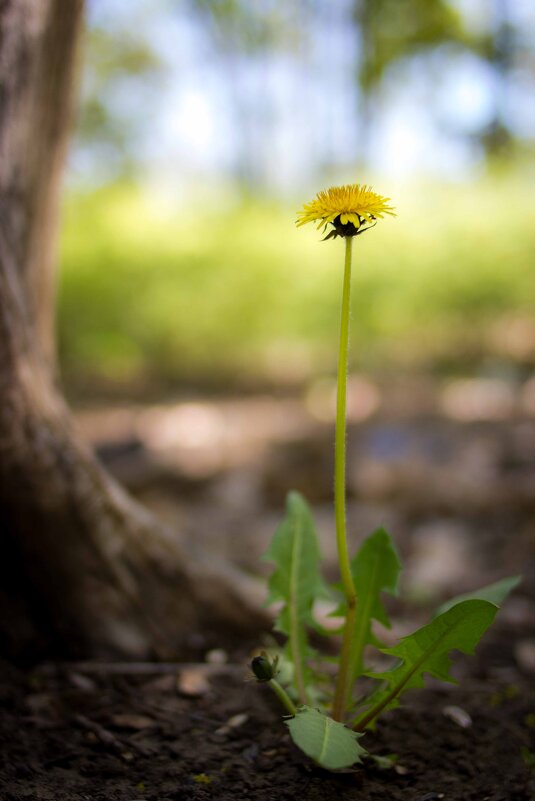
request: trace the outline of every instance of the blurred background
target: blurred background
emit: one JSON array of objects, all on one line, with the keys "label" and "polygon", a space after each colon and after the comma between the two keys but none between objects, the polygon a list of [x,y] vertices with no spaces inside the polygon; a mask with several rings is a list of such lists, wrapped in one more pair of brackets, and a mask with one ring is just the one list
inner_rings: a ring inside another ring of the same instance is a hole
[{"label": "blurred background", "polygon": [[[213,531],[213,548],[253,569],[292,486],[303,490],[315,505],[330,554],[331,449],[343,242],[322,243],[314,226],[295,229],[296,210],[329,184],[360,182],[391,198],[398,214],[356,242],[349,412],[350,416],[349,515],[357,538],[383,522],[410,553],[414,592],[440,594],[499,577],[529,556],[534,543],[532,482],[535,477],[535,269],[535,6],[532,0],[257,0],[89,0],[81,70],[81,99],[66,183],[61,250],[59,329],[62,378],[85,431],[118,476],[188,535],[194,530]],[[256,543],[242,551],[235,542],[253,533]]]},{"label": "blurred background", "polygon": [[339,0],[335,3],[227,0],[90,0],[82,69],[82,99],[70,162],[63,238],[60,307],[61,358],[65,380],[71,390],[128,397],[176,390],[281,385],[296,387],[333,373],[340,286],[341,243],[322,244],[313,227],[295,230],[295,211],[321,188],[338,183],[372,183],[378,193],[390,196],[399,213],[358,242],[354,291],[353,362],[357,370],[428,372],[438,375],[478,375],[522,381],[532,366],[535,342],[533,254],[535,250],[535,8],[531,0]]}]

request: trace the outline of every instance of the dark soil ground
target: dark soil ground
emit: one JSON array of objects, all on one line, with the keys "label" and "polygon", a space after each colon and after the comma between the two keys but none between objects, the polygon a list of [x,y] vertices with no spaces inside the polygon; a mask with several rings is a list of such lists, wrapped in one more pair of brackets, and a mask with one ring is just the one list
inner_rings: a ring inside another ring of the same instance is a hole
[{"label": "dark soil ground", "polygon": [[[535,797],[535,771],[528,764],[533,757],[535,727],[533,697],[524,678],[509,671],[501,679],[481,672],[464,681],[462,688],[433,688],[415,694],[411,705],[391,713],[363,742],[377,755],[397,755],[395,767],[382,770],[371,761],[353,772],[336,775],[321,771],[292,746],[269,689],[245,680],[242,666],[212,675],[199,698],[184,697],[177,689],[177,668],[164,673],[123,673],[121,665],[102,666],[100,672],[83,665],[46,666],[27,675],[3,667],[0,688],[2,711],[0,726],[1,761],[0,781],[2,801],[174,801],[194,799],[243,799],[259,801],[354,799],[360,801],[532,801]],[[466,728],[446,714],[451,706],[458,707],[470,716],[471,724]],[[492,644],[500,650],[506,645],[495,639]],[[189,667],[200,677],[202,669]]]},{"label": "dark soil ground", "polygon": [[[356,407],[348,445],[348,522],[354,544],[377,525],[387,524],[405,561],[404,601],[391,604],[395,635],[402,635],[425,622],[429,610],[450,595],[470,590],[508,575],[522,573],[524,578],[479,646],[475,657],[457,660],[458,686],[433,684],[407,698],[405,706],[388,714],[362,743],[376,755],[396,755],[395,766],[381,769],[371,760],[355,771],[333,776],[318,769],[291,745],[278,706],[267,688],[245,679],[253,642],[233,651],[222,630],[219,643],[197,642],[198,663],[193,665],[47,664],[24,669],[0,663],[0,801],[168,801],[208,799],[264,801],[348,799],[354,801],[535,801],[535,586],[533,581],[535,544],[535,422],[518,408],[484,407],[459,420],[420,388],[406,409],[398,395],[394,411],[385,404],[369,415]],[[177,526],[186,546],[211,552],[217,559],[229,559],[250,574],[258,573],[259,559],[282,512],[285,491],[299,488],[313,504],[329,579],[336,579],[331,502],[332,422],[312,415],[301,402],[259,398],[246,401],[206,402],[82,414],[81,423],[112,471],[140,498]],[[215,664],[207,651],[216,645],[227,664]],[[366,397],[366,387],[358,386],[357,397]]]}]

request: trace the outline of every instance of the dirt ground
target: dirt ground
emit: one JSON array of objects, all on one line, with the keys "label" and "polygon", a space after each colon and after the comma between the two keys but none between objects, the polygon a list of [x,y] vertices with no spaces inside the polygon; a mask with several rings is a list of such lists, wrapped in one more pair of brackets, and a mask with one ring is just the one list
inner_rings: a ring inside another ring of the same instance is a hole
[{"label": "dirt ground", "polygon": [[[345,798],[357,801],[439,801],[532,801],[535,796],[535,770],[530,766],[535,728],[533,695],[525,678],[511,668],[507,674],[493,675],[480,666],[464,679],[462,689],[436,688],[415,693],[412,704],[389,714],[363,742],[376,755],[397,755],[394,767],[382,769],[370,761],[352,772],[335,775],[319,770],[292,745],[280,718],[280,711],[265,688],[244,680],[245,669],[238,665],[207,678],[199,666],[181,669],[196,675],[198,698],[180,694],[180,668],[168,666],[168,672],[121,673],[122,665],[102,666],[98,673],[86,665],[44,666],[26,676],[4,667],[1,673],[0,696],[3,712],[0,722],[2,801],[143,801],[175,801],[205,799],[272,801],[300,798],[309,801]],[[500,651],[504,669],[506,643],[495,636],[490,642]]]},{"label": "dirt ground", "polygon": [[[385,769],[370,761],[352,772],[336,775],[323,773],[292,746],[269,690],[247,679],[247,659],[263,637],[232,650],[221,631],[220,642],[197,642],[198,663],[189,665],[45,664],[26,669],[0,664],[0,801],[44,800],[173,801],[180,799],[250,799],[256,801],[354,799],[360,801],[533,801],[535,797],[535,513],[535,421],[529,409],[498,394],[465,386],[443,391],[429,385],[385,391],[361,378],[350,385],[349,407],[352,421],[348,442],[348,522],[353,545],[379,524],[388,527],[404,559],[403,599],[392,602],[393,636],[402,635],[425,622],[428,611],[447,597],[522,572],[523,580],[478,648],[475,658],[457,660],[458,686],[433,684],[384,718],[363,744],[377,755],[397,755],[393,767]],[[244,399],[198,400],[147,407],[88,408],[79,415],[80,424],[109,467],[137,496],[174,524],[187,548],[208,550],[215,559],[228,559],[253,578],[251,592],[263,595],[261,556],[282,513],[287,489],[302,490],[314,507],[329,580],[336,578],[331,502],[332,426],[329,388],[319,387],[305,398],[252,397]]]}]

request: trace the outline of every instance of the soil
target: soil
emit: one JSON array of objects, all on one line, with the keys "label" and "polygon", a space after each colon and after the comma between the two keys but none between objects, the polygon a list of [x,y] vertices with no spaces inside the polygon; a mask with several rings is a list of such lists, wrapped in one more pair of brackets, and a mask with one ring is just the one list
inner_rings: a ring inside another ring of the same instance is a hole
[{"label": "soil", "polygon": [[413,693],[410,703],[388,714],[362,742],[374,755],[396,755],[393,767],[381,768],[371,760],[352,771],[334,775],[319,769],[292,745],[281,719],[281,712],[267,687],[247,680],[244,665],[185,665],[77,663],[45,665],[26,673],[4,664],[0,673],[0,784],[2,801],[176,801],[216,799],[328,801],[341,798],[354,801],[532,801],[535,797],[535,715],[534,694],[527,677],[513,663],[511,632],[499,627],[487,636],[475,659],[460,662],[461,686],[438,685]]},{"label": "soil", "polygon": [[[456,660],[457,686],[434,684],[407,697],[404,706],[386,715],[362,743],[377,756],[397,755],[389,769],[368,761],[353,771],[333,775],[319,769],[292,745],[270,689],[247,679],[247,662],[256,643],[244,643],[236,653],[222,630],[219,642],[197,642],[196,664],[49,663],[24,669],[0,662],[0,801],[176,801],[183,800],[326,801],[535,801],[535,631],[534,530],[535,423],[530,415],[513,410],[498,420],[455,420],[433,406],[426,416],[383,412],[349,429],[348,516],[353,544],[379,524],[390,528],[405,561],[404,601],[390,604],[394,636],[401,636],[426,621],[428,611],[447,597],[522,572],[524,579],[476,650],[476,656]],[[238,403],[188,403],[167,408],[123,410],[87,415],[80,421],[111,470],[143,501],[176,525],[188,546],[230,560],[251,574],[258,570],[261,555],[281,514],[287,488],[298,487],[313,504],[329,579],[337,577],[332,533],[331,484],[332,425],[308,419],[302,404],[262,399]],[[212,664],[208,649],[218,646],[229,664]],[[208,444],[190,427],[202,421],[211,431]],[[168,445],[169,431],[180,431],[173,448]]]}]

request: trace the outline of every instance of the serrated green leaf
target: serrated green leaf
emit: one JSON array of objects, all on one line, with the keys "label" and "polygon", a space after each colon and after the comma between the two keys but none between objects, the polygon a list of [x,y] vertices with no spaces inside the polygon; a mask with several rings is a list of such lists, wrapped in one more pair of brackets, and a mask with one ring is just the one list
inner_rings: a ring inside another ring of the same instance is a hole
[{"label": "serrated green leaf", "polygon": [[[358,552],[351,563],[351,570],[357,594],[357,619],[352,639],[351,662],[351,673],[352,681],[356,680],[363,670],[363,654],[365,646],[369,644],[379,645],[372,633],[372,619],[390,629],[390,622],[381,600],[381,593],[385,592],[396,596],[401,566],[399,557],[392,539],[384,528],[379,528],[364,540]],[[344,601],[335,612],[336,616],[346,615],[347,607]]]},{"label": "serrated green leaf", "polygon": [[466,600],[477,599],[489,601],[499,607],[508,595],[521,581],[522,576],[511,576],[503,579],[472,592],[466,593],[455,597],[447,601],[436,610],[435,616],[442,614],[457,604]]},{"label": "serrated green leaf", "polygon": [[294,742],[300,749],[322,767],[332,771],[347,768],[361,761],[361,757],[368,752],[358,742],[360,735],[333,719],[310,707],[305,706],[299,709],[296,716],[285,721]]},{"label": "serrated green leaf", "polygon": [[368,674],[375,678],[381,680],[382,684],[367,701],[367,708],[355,723],[355,729],[360,730],[372,726],[379,714],[396,706],[402,693],[411,688],[423,687],[425,673],[444,681],[455,682],[450,673],[451,660],[449,654],[454,648],[470,655],[483,634],[492,622],[498,610],[494,604],[484,600],[467,600],[458,604],[409,636],[403,638],[395,647],[381,650],[385,654],[396,657],[401,661],[388,672]]},{"label": "serrated green leaf", "polygon": [[311,672],[307,665],[307,659],[311,654],[308,644],[306,625],[313,625],[312,610],[315,599],[326,594],[326,588],[319,572],[320,555],[316,532],[311,512],[303,497],[296,492],[290,492],[287,498],[286,517],[276,531],[271,544],[263,558],[275,563],[275,569],[268,583],[269,592],[268,603],[282,601],[283,605],[275,624],[276,629],[288,636],[288,655],[293,665],[294,683],[299,699],[304,703],[307,699],[306,687],[311,677]]}]

